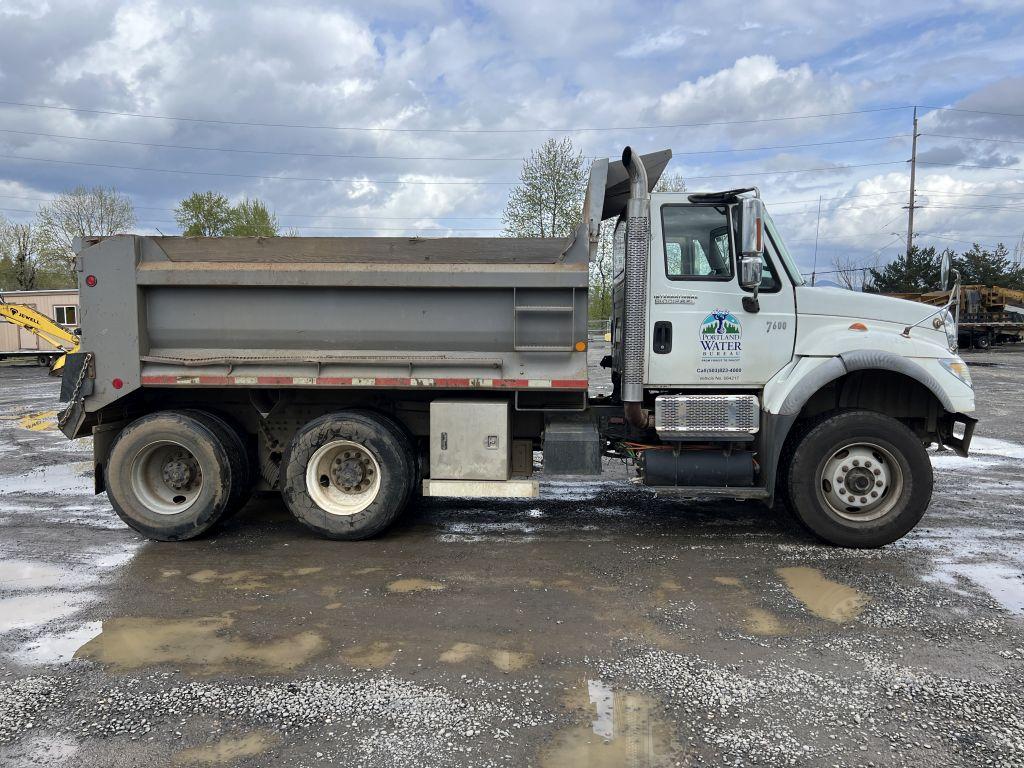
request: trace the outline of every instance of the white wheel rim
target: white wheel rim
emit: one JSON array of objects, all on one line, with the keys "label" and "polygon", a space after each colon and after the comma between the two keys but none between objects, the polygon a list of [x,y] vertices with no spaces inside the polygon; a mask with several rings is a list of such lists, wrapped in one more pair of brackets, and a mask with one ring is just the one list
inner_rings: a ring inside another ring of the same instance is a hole
[{"label": "white wheel rim", "polygon": [[323,510],[329,514],[341,516],[352,516],[364,510],[376,499],[381,486],[381,474],[380,465],[376,457],[366,446],[347,440],[334,440],[320,447],[309,460],[306,471],[306,488],[312,500]]},{"label": "white wheel rim", "polygon": [[146,445],[135,455],[130,472],[130,480],[133,493],[149,510],[160,515],[170,515],[181,514],[190,508],[198,498],[203,488],[203,475],[197,459],[184,445],[173,441],[161,440]]},{"label": "white wheel rim", "polygon": [[819,480],[820,493],[831,513],[846,521],[865,522],[876,520],[888,514],[896,507],[903,490],[903,472],[897,460],[888,450],[872,443],[855,443],[840,448],[825,462]]}]

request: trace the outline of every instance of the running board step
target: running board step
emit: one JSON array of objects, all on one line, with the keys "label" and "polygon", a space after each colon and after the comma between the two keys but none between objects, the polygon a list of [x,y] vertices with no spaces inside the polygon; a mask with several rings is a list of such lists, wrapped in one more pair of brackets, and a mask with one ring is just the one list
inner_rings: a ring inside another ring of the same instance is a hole
[{"label": "running board step", "polygon": [[539,481],[530,479],[513,479],[504,481],[484,480],[466,480],[424,479],[423,484],[423,496],[474,498],[534,498],[539,496]]}]

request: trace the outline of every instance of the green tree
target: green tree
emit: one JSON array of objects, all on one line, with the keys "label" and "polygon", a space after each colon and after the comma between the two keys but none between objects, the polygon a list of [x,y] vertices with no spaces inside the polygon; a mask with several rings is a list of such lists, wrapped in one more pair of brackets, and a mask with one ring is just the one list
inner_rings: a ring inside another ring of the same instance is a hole
[{"label": "green tree", "polygon": [[7,267],[7,273],[13,290],[34,290],[39,287],[38,282],[39,273],[36,237],[32,224],[17,224],[4,221],[0,225],[0,256]]},{"label": "green tree", "polygon": [[866,281],[865,290],[882,293],[925,292],[939,290],[941,257],[933,247],[921,248],[915,246],[911,249],[909,261],[902,255],[880,269],[869,268],[870,278]]},{"label": "green tree", "polygon": [[91,190],[81,186],[60,194],[57,198],[39,209],[36,225],[37,248],[41,266],[47,271],[63,278],[68,286],[76,285],[73,267],[74,253],[73,242],[79,237],[107,236],[128,232],[135,226],[136,220],[133,206],[130,199],[120,194],[113,188],[96,187]]},{"label": "green tree", "polygon": [[953,266],[960,272],[963,284],[979,284],[1024,290],[1024,266],[1012,262],[1007,247],[1000,242],[992,252],[975,243],[971,249],[953,258]]},{"label": "green tree", "polygon": [[211,191],[201,193],[196,192],[180,202],[174,211],[176,221],[181,228],[183,236],[196,237],[209,237],[222,236],[232,222],[232,208],[227,198],[222,194]]},{"label": "green tree", "polygon": [[246,198],[231,209],[230,221],[224,232],[226,236],[245,237],[275,237],[279,235],[277,218],[262,201],[255,199],[250,200]]},{"label": "green tree", "polygon": [[550,138],[524,159],[519,182],[511,191],[502,216],[505,234],[512,237],[548,237],[563,238],[571,235],[581,220],[588,173],[585,167],[582,151],[575,149],[571,138],[559,139]]}]

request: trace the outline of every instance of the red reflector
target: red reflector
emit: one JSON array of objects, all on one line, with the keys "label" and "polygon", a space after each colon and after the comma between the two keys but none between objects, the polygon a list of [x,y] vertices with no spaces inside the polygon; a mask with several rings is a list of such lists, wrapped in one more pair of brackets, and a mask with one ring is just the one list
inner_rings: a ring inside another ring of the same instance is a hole
[{"label": "red reflector", "polygon": [[90,287],[95,287],[98,281],[95,275],[88,275],[85,280],[86,284]]},{"label": "red reflector", "polygon": [[867,326],[863,323],[859,322],[854,322],[849,326],[849,330],[858,331],[864,332],[868,330]]},{"label": "red reflector", "polygon": [[119,390],[124,386],[124,381],[119,378],[114,378],[111,383],[114,389]]}]

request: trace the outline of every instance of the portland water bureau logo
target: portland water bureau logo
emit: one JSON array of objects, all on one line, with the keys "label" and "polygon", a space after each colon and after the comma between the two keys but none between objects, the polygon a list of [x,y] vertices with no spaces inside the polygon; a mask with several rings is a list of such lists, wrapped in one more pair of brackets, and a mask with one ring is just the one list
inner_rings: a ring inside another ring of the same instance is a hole
[{"label": "portland water bureau logo", "polygon": [[730,312],[726,310],[717,309],[704,318],[700,330],[699,339],[701,347],[701,357],[704,362],[716,362],[739,361],[742,351],[742,326],[740,320]]}]

